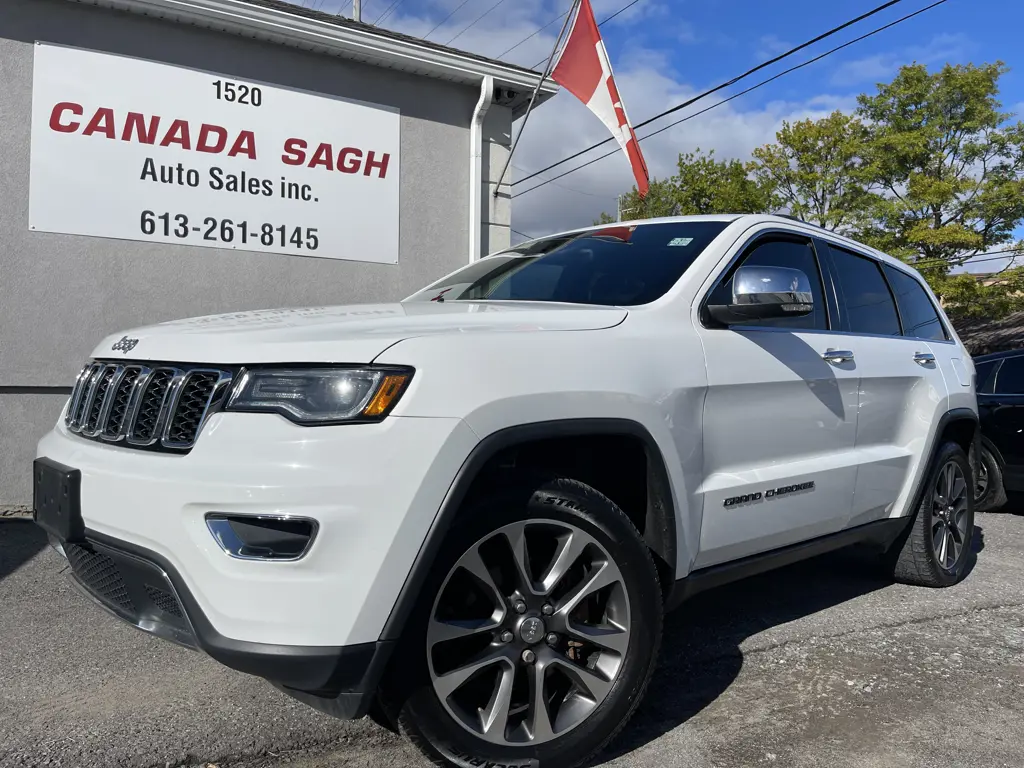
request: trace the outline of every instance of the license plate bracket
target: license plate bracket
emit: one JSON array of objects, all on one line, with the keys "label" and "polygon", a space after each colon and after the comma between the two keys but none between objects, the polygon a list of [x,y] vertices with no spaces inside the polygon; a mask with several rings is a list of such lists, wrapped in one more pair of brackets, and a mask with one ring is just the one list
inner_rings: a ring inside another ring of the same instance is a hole
[{"label": "license plate bracket", "polygon": [[74,542],[84,540],[84,524],[81,513],[80,500],[81,471],[44,457],[36,459],[33,464],[34,486],[34,519],[36,524],[61,541]]}]

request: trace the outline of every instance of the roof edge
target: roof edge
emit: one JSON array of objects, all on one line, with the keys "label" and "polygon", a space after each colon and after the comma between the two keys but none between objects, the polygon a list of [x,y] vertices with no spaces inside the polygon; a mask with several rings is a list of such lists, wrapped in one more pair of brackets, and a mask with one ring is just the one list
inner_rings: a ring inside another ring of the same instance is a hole
[{"label": "roof edge", "polygon": [[361,28],[354,28],[309,18],[298,13],[255,5],[243,0],[69,0],[77,3],[99,6],[274,42],[303,50],[324,52],[340,57],[411,72],[434,78],[477,85],[485,76],[493,77],[496,85],[517,93],[508,104],[517,118],[525,111],[531,94],[540,81],[537,104],[542,103],[560,90],[555,82],[535,71],[440,46],[420,45],[409,40]]}]

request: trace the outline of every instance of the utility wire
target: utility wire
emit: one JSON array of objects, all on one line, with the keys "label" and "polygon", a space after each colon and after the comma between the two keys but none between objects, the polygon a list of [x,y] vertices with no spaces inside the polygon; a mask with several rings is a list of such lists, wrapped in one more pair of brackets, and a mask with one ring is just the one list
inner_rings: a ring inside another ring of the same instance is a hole
[{"label": "utility wire", "polygon": [[908,262],[908,265],[917,269],[925,269],[947,265],[954,266],[963,266],[997,260],[1005,260],[1009,257],[998,255],[999,254],[1015,254],[1015,256],[1010,258],[1011,261],[1018,256],[1024,255],[1024,248],[1012,248],[1001,250],[984,252],[976,255],[986,257],[982,258],[971,257],[953,264],[954,260],[948,259],[937,259],[939,258],[926,259],[916,262]]},{"label": "utility wire", "polygon": [[[564,18],[572,9],[572,8],[561,14],[533,32],[525,38],[497,56],[496,58],[500,59],[558,21]],[[599,28],[642,0],[632,0],[614,13],[597,24]],[[546,61],[543,59],[530,68],[535,69]]]},{"label": "utility wire", "polygon": [[394,0],[378,17],[373,23],[375,26],[378,25],[398,7],[405,0]]},{"label": "utility wire", "polygon": [[453,37],[446,42],[445,45],[449,45],[456,39],[478,23],[480,21],[505,2],[505,0],[497,0],[490,8],[474,20],[460,31]]},{"label": "utility wire", "polygon": [[430,36],[435,31],[439,28],[455,15],[458,11],[466,5],[471,0],[464,0],[440,22],[437,24],[428,32],[423,37],[424,40]]},{"label": "utility wire", "polygon": [[532,236],[510,227],[510,231],[521,236],[526,238],[529,240],[536,239]]},{"label": "utility wire", "polygon": [[[693,97],[632,127],[639,129],[663,117],[678,111],[707,96],[730,86],[754,73],[763,69],[811,45],[835,34],[856,23],[880,12],[902,1],[903,0],[887,0],[889,1],[873,9],[787,51],[731,79]],[[596,143],[513,183],[513,186],[554,168],[614,140],[612,135],[604,140]]]},{"label": "utility wire", "polygon": [[[641,142],[691,119],[698,117],[715,108],[760,88],[788,74],[817,62],[843,49],[921,14],[949,0],[938,0],[932,4],[840,45],[813,58],[787,69],[748,88],[643,136],[637,139]],[[542,181],[527,189],[512,195],[513,199],[536,189],[617,153],[621,150],[617,148],[609,152],[551,178]],[[512,186],[526,179],[531,178],[565,162],[561,161],[512,183]],[[611,138],[594,146],[598,146],[611,140]],[[578,153],[567,159],[583,154]],[[648,124],[649,120],[640,125]]]},{"label": "utility wire", "polygon": [[[514,45],[496,56],[495,58],[500,59],[555,23],[563,19],[571,10],[571,8],[564,12],[541,27],[537,29],[532,33],[518,42]],[[545,61],[543,60],[533,67],[534,69]]]}]

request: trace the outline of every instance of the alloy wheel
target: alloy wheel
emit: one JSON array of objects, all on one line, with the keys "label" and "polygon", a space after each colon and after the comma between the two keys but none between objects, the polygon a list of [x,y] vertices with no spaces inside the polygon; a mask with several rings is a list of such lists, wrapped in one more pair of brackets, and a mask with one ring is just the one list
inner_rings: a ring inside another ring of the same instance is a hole
[{"label": "alloy wheel", "polygon": [[931,528],[934,551],[939,565],[946,570],[953,570],[966,543],[968,519],[968,500],[967,493],[968,485],[961,467],[956,461],[949,461],[944,465],[939,473],[934,489]]},{"label": "alloy wheel", "polygon": [[532,746],[552,740],[584,722],[605,699],[620,670],[629,644],[629,600],[621,571],[604,546],[582,529],[566,522],[534,519],[501,527],[471,546],[450,570],[433,605],[427,630],[428,667],[434,691],[453,719],[476,736],[497,745]]}]

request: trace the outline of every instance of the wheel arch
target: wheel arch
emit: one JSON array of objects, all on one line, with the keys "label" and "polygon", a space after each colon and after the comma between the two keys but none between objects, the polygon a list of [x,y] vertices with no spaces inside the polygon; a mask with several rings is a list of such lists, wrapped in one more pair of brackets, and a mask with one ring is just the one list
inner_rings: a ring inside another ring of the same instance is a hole
[{"label": "wheel arch", "polygon": [[647,428],[635,420],[619,418],[575,418],[518,425],[499,430],[481,440],[464,462],[448,491],[406,578],[380,636],[381,641],[398,639],[419,598],[422,587],[446,536],[475,485],[496,459],[510,449],[543,441],[573,438],[621,437],[637,440],[643,446],[647,471],[647,506],[643,526],[645,542],[659,562],[659,570],[666,567],[666,587],[674,583],[678,542],[675,502],[668,471],[661,449]]},{"label": "wheel arch", "polygon": [[[953,441],[960,445],[968,456],[972,456],[971,447],[979,445],[980,435],[979,416],[973,409],[962,407],[952,409],[942,414],[933,435],[931,444],[924,457],[928,460],[923,464],[917,486],[902,517],[912,518],[921,504],[926,492],[932,464],[941,448],[946,442]],[[978,452],[975,450],[973,454],[976,458]],[[976,467],[971,466],[972,473]]]}]

